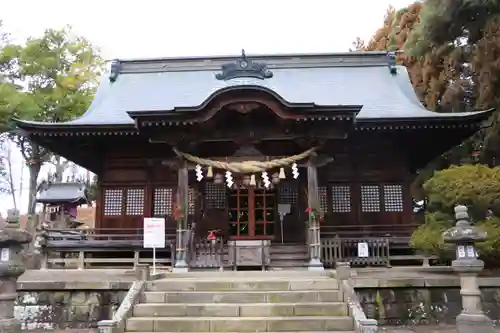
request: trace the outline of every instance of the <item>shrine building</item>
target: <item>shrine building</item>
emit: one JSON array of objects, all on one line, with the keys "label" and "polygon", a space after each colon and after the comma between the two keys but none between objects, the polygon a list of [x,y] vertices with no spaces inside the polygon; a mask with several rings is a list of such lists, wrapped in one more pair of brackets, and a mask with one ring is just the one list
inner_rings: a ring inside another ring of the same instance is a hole
[{"label": "shrine building", "polygon": [[[314,246],[329,238],[357,239],[382,237],[407,242],[414,227],[410,186],[417,172],[433,159],[472,136],[491,115],[492,110],[460,113],[438,113],[427,110],[420,102],[413,88],[406,68],[395,64],[395,55],[385,52],[357,52],[329,54],[246,55],[238,56],[115,60],[102,80],[91,105],[85,114],[71,121],[52,123],[16,120],[18,127],[33,141],[97,174],[99,181],[96,228],[142,229],[144,217],[166,217],[166,232],[176,236],[176,229],[192,230],[197,239],[205,239],[212,231],[225,242],[264,241],[272,245],[309,246],[307,265],[321,265],[321,252],[314,252]],[[177,205],[185,208],[187,215],[183,223],[177,223],[172,216]]]}]

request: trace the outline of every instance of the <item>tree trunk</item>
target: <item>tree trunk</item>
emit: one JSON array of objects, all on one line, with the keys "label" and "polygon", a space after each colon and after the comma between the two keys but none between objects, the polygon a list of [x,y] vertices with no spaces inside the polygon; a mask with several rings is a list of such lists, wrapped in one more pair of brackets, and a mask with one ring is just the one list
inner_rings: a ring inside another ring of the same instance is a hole
[{"label": "tree trunk", "polygon": [[29,175],[30,173],[29,182],[29,192],[28,211],[28,215],[35,215],[36,211],[35,212],[36,204],[36,198],[38,187],[38,178],[41,168],[41,164],[40,162],[36,162],[29,166]]},{"label": "tree trunk", "polygon": [[61,161],[61,156],[57,155],[54,155],[53,159],[54,159],[55,172],[55,176],[53,180],[56,182],[62,182],[63,180],[63,174],[65,170],[67,164]]},{"label": "tree trunk", "polygon": [[35,212],[36,204],[36,198],[38,190],[38,177],[41,170],[42,164],[42,159],[40,146],[32,141],[31,146],[32,150],[31,153],[30,160],[28,160],[30,177],[29,182],[29,194],[28,211],[28,215],[35,215],[36,211]]},{"label": "tree trunk", "polygon": [[13,171],[12,173],[13,168],[12,163],[12,150],[11,143],[10,141],[6,141],[7,149],[6,161],[8,170],[8,176],[9,190],[11,194],[13,202],[14,209],[17,211],[18,210],[16,192],[15,185],[13,177]]}]

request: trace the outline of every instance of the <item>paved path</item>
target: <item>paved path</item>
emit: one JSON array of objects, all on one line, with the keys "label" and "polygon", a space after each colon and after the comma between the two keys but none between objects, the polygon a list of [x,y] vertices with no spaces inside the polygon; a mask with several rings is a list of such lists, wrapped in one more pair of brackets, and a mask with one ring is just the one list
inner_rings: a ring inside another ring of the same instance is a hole
[{"label": "paved path", "polygon": [[135,276],[133,270],[117,269],[87,269],[83,270],[67,269],[53,269],[49,270],[28,270],[19,278],[19,282],[29,282],[33,281],[48,282],[56,281],[59,282],[100,282],[104,281],[123,282],[131,282],[135,280]]}]

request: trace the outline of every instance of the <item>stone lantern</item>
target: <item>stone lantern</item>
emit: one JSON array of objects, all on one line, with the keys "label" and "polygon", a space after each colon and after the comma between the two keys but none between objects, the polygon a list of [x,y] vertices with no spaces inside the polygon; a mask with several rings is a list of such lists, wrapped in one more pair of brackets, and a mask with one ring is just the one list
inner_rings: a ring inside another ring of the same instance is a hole
[{"label": "stone lantern", "polygon": [[17,333],[21,332],[21,326],[20,321],[14,318],[14,305],[17,294],[17,280],[20,275],[24,273],[25,269],[23,261],[23,245],[30,242],[32,238],[30,234],[24,230],[19,229],[18,219],[15,219],[15,211],[9,211],[10,215],[10,219],[4,228],[0,230],[0,293],[2,301],[2,305],[0,308],[0,332],[13,333]]},{"label": "stone lantern", "polygon": [[473,333],[471,332],[491,333],[495,332],[492,320],[485,315],[482,308],[481,299],[481,294],[478,286],[477,277],[478,273],[484,269],[484,262],[478,259],[478,255],[474,243],[486,240],[486,234],[469,223],[469,218],[466,206],[459,205],[455,207],[455,217],[457,221],[456,225],[443,233],[443,238],[445,242],[454,244],[456,251],[456,258],[452,263],[452,269],[460,275],[460,284],[461,288],[460,293],[462,297],[462,311],[456,318],[457,333]]}]

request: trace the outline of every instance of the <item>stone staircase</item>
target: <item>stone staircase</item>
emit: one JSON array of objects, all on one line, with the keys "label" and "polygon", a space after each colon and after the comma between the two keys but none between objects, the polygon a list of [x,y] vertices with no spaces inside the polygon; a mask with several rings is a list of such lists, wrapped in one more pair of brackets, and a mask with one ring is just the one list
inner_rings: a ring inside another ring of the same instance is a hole
[{"label": "stone staircase", "polygon": [[337,281],[319,272],[297,271],[268,271],[264,272],[246,271],[241,272],[198,272],[171,274],[168,278],[148,282],[140,302],[134,306],[132,316],[126,321],[126,332],[326,332],[353,332],[353,319],[349,316],[347,306],[343,301],[342,295]]}]

